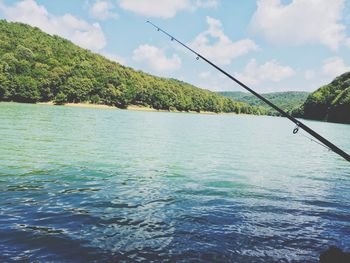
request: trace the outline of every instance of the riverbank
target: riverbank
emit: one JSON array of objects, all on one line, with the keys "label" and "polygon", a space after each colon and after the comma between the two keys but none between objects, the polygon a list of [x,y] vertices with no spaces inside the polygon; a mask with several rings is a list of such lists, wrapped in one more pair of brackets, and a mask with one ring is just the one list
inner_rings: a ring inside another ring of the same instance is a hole
[{"label": "riverbank", "polygon": [[[238,115],[238,113],[232,112],[222,112],[218,113],[205,111],[195,112],[197,111],[188,111],[170,110],[156,109],[149,107],[137,105],[129,105],[126,109],[122,109],[117,107],[103,104],[81,103],[68,103],[61,105],[57,105],[53,102],[51,101],[49,102],[25,103],[28,104],[44,105],[55,106],[72,107],[81,108],[102,109],[124,110],[138,111],[153,112],[169,112],[176,113],[195,114],[216,115],[223,115],[221,114],[230,115]],[[22,103],[20,102],[10,102],[0,101],[0,103]],[[244,113],[243,113],[240,113],[240,115],[248,115]],[[248,114],[250,115],[255,115],[253,114]]]},{"label": "riverbank", "polygon": [[40,102],[35,104],[42,105],[60,106],[71,107],[89,108],[102,109],[119,109],[119,108],[112,106],[101,104],[82,103],[67,103],[63,105],[57,105],[52,102]]},{"label": "riverbank", "polygon": [[234,115],[238,114],[233,112],[231,113],[226,113],[222,112],[218,113],[205,111],[195,112],[197,111],[186,111],[172,110],[168,110],[156,109],[149,107],[137,105],[129,105],[127,108],[127,110],[140,111],[161,112],[169,112],[178,113],[202,114],[216,115],[221,114],[236,114]]},{"label": "riverbank", "polygon": [[[226,113],[222,112],[218,113],[205,111],[198,112],[194,111],[188,111],[168,110],[156,109],[149,107],[137,105],[129,105],[126,109],[122,109],[117,107],[103,104],[82,103],[67,103],[63,105],[60,106],[71,107],[89,108],[100,109],[106,109],[127,110],[137,111],[158,112],[166,112],[181,113],[202,114],[212,115],[225,114],[232,114],[236,115],[238,113],[231,112],[233,113]],[[58,106],[53,103],[55,102],[39,102],[38,105],[47,105]]]}]

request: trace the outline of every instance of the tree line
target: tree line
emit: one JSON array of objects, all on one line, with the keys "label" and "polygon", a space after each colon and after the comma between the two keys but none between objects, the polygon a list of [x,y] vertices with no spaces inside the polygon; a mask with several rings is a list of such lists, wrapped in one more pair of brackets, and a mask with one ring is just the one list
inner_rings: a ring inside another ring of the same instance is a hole
[{"label": "tree line", "polygon": [[350,71],[341,75],[336,78],[330,83],[323,86],[314,92],[309,95],[306,101],[302,106],[292,112],[295,117],[300,117],[310,119],[334,122],[345,123],[350,123]]},{"label": "tree line", "polygon": [[102,56],[79,47],[67,40],[55,35],[51,36],[34,27],[20,23],[12,23],[0,19],[0,100],[5,101],[25,102],[29,103],[54,101],[58,104],[84,102],[111,105],[125,109],[129,105],[139,105],[151,107],[157,109],[187,111],[233,112],[238,113],[259,113],[257,109],[248,105],[193,86],[187,83],[178,80],[156,77],[119,64],[109,60]]},{"label": "tree line", "polygon": [[[300,107],[306,100],[309,94],[308,92],[292,91],[288,91],[284,92],[276,92],[260,94],[270,101],[285,111],[290,113],[294,110]],[[249,93],[237,91],[231,92],[217,92],[221,95],[232,99],[238,102],[244,102],[258,110],[262,115],[281,116],[278,112],[261,100],[253,95]]]}]

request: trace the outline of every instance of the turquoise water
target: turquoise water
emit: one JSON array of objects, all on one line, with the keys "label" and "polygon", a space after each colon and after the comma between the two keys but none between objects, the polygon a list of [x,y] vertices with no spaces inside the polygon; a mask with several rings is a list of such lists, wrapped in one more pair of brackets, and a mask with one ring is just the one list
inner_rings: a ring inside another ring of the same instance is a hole
[{"label": "turquoise water", "polygon": [[[95,261],[102,262],[230,262],[317,261],[320,253],[331,245],[335,245],[350,251],[350,164],[300,134],[292,135],[294,126],[284,118],[235,115],[206,115],[77,108],[53,106],[0,103],[0,261],[24,261],[83,262]],[[343,149],[350,153],[350,125],[305,121],[313,128]]]}]

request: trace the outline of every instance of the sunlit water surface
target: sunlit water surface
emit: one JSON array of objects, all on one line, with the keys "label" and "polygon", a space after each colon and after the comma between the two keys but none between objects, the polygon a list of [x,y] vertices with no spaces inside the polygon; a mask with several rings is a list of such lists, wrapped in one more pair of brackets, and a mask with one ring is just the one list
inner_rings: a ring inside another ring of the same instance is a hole
[{"label": "sunlit water surface", "polygon": [[[300,134],[292,135],[293,125],[284,118],[228,115],[208,115],[143,112],[0,103],[0,261],[4,262],[17,260],[28,261],[81,262],[97,261],[102,262],[264,262],[282,261],[309,262],[317,261],[320,253],[332,244],[350,251],[350,164]],[[345,150],[350,152],[350,125],[306,121],[310,126]]]}]

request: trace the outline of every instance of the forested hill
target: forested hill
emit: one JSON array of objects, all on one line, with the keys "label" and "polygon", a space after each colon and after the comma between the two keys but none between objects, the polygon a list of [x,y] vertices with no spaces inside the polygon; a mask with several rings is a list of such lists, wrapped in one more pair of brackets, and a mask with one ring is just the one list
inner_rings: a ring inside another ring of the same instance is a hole
[{"label": "forested hill", "polygon": [[[282,92],[266,93],[262,95],[273,103],[278,106],[284,110],[289,112],[296,108],[300,107],[304,103],[306,99],[309,94],[308,92],[303,92],[289,91],[287,92]],[[275,115],[279,114],[275,110],[270,107],[265,103],[253,95],[249,93],[237,91],[238,92],[219,92],[220,95],[227,97],[239,102],[243,102],[248,104],[254,107],[258,107],[261,114]]]},{"label": "forested hill", "polygon": [[11,23],[0,19],[0,101],[37,102],[55,101],[59,104],[70,102],[88,102],[104,104],[125,108],[130,104],[148,106],[157,109],[188,111],[199,111],[250,113],[254,113],[254,109],[245,104],[236,102],[212,92],[197,88],[189,84],[173,79],[160,78],[123,66],[75,45],[69,41],[57,36],[52,36],[43,32],[39,29],[20,23]]},{"label": "forested hill", "polygon": [[293,115],[297,117],[334,122],[346,123],[350,123],[350,72],[347,72],[338,77],[331,82],[327,85],[323,86],[314,92],[309,95],[306,101],[299,109],[294,111]]}]

